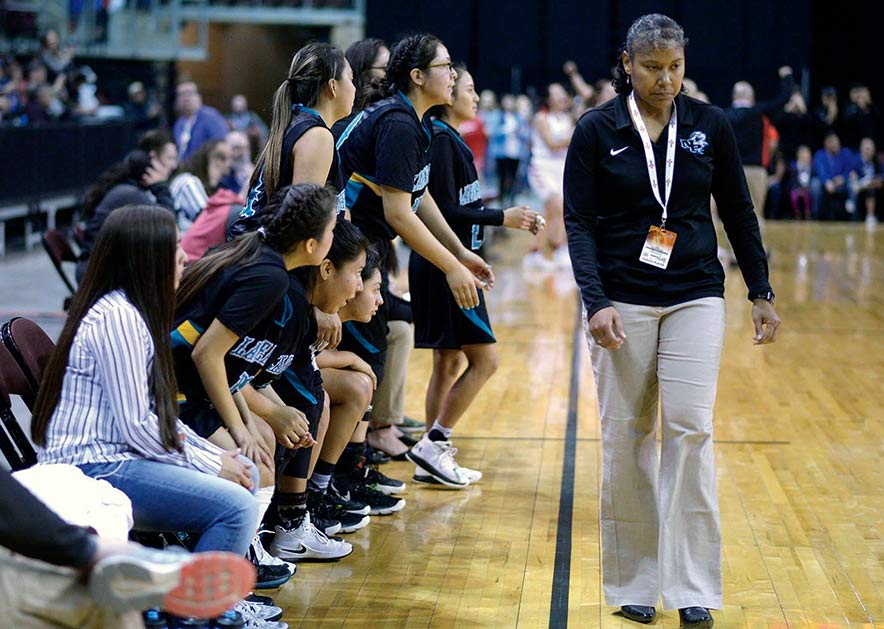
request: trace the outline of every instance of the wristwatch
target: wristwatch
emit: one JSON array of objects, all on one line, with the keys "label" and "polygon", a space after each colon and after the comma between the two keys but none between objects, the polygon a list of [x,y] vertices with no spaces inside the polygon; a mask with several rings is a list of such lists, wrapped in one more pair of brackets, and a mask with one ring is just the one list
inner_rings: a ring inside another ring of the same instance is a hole
[{"label": "wristwatch", "polygon": [[775,300],[775,294],[770,290],[763,291],[750,291],[747,298],[751,301],[762,299],[766,301],[771,304],[773,304]]}]

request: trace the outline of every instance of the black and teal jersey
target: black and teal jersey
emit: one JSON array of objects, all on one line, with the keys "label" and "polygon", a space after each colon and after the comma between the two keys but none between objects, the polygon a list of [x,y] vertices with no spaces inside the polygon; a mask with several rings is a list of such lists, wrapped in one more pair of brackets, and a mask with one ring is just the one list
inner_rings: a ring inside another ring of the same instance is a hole
[{"label": "black and teal jersey", "polygon": [[341,133],[337,143],[343,171],[346,178],[346,205],[350,209],[352,220],[372,242],[391,240],[397,235],[385,219],[381,195],[381,186],[387,186],[411,193],[412,211],[417,211],[430,180],[430,150],[432,143],[432,131],[428,120],[420,120],[406,95],[401,92],[377,102],[354,116],[350,123]]},{"label": "black and teal jersey", "polygon": [[[307,131],[315,127],[328,128],[318,112],[303,105],[297,104],[292,106],[293,117],[284,136],[280,166],[278,190],[292,184],[293,161],[292,153],[297,142]],[[250,189],[246,203],[238,219],[229,227],[228,236],[231,239],[242,233],[253,231],[262,225],[262,213],[268,202],[268,197],[264,185],[262,171],[258,177],[256,184]],[[326,183],[337,191],[336,204],[339,213],[345,211],[345,179],[341,170],[340,159],[337,150],[335,150]]]},{"label": "black and teal jersey", "polygon": [[475,166],[473,153],[463,140],[457,130],[442,120],[434,119],[432,123],[434,137],[431,152],[432,174],[429,185],[430,192],[446,220],[465,247],[472,250],[478,250],[484,241],[484,225],[502,225],[504,217],[502,210],[489,209],[484,207],[481,195],[481,187]]},{"label": "black and teal jersey", "polygon": [[278,346],[294,316],[294,308],[287,294],[290,280],[281,255],[264,245],[257,262],[246,267],[233,267],[220,271],[191,301],[176,308],[174,326],[171,333],[173,359],[179,392],[179,401],[191,407],[212,405],[192,358],[193,349],[202,335],[216,319],[239,338],[224,358],[228,386],[232,394],[238,392],[266,367],[277,353]]}]

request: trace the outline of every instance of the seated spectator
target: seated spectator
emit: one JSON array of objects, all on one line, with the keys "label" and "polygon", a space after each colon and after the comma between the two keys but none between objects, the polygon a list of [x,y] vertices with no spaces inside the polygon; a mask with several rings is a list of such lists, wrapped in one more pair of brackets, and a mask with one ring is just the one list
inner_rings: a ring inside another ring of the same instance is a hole
[{"label": "seated spectator", "polygon": [[833,130],[825,136],[824,147],[815,153],[813,161],[813,178],[811,182],[812,210],[814,218],[821,220],[848,220],[855,210],[849,201],[848,179],[856,164],[856,156],[848,149],[842,148],[839,137]]},{"label": "seated spectator", "polygon": [[864,216],[866,224],[871,227],[877,225],[877,207],[882,188],[882,167],[877,158],[875,142],[869,137],[861,139],[859,161],[856,168],[856,172],[851,174],[850,186],[851,190],[851,196],[855,198],[857,208],[856,217],[858,221]]},{"label": "seated spectator", "polygon": [[27,82],[24,77],[24,73],[21,65],[13,59],[9,59],[4,61],[0,78],[0,96],[4,96],[8,101],[8,116],[16,118],[22,114],[27,101]]},{"label": "seated spectator", "polygon": [[83,218],[85,220],[82,240],[78,242],[81,252],[76,271],[76,277],[79,282],[85,274],[90,256],[100,230],[111,213],[124,206],[136,204],[145,205],[160,205],[173,212],[174,206],[167,181],[170,170],[157,158],[152,158],[144,151],[136,150],[129,153],[123,161],[113,165],[101,175],[97,183],[87,191],[84,201]]},{"label": "seated spectator", "polygon": [[813,173],[813,158],[810,148],[803,144],[796,150],[796,160],[791,163],[789,173],[789,197],[793,218],[802,218],[806,220],[811,218],[812,201],[811,192],[811,184]]},{"label": "seated spectator", "polygon": [[849,101],[844,108],[842,134],[845,146],[854,151],[859,149],[861,141],[865,138],[874,139],[878,137],[880,116],[877,108],[872,101],[869,88],[862,84],[854,84],[849,91]]},{"label": "seated spectator", "polygon": [[821,104],[814,112],[814,121],[817,131],[817,138],[823,139],[831,130],[836,133],[840,132],[842,126],[841,122],[841,112],[838,100],[838,96],[836,88],[831,86],[824,86],[821,91]]},{"label": "seated spectator", "polygon": [[49,81],[55,81],[59,75],[66,74],[70,72],[75,51],[74,47],[69,45],[62,48],[59,36],[56,30],[48,29],[41,39],[41,47],[37,59],[47,68]]},{"label": "seated spectator", "polygon": [[[153,606],[172,607],[178,614],[191,615],[195,609],[209,609],[214,616],[235,603],[248,589],[250,567],[244,559],[232,554],[188,554],[152,550],[133,543],[112,540],[98,535],[92,530],[66,522],[4,469],[0,469],[0,548],[0,609],[4,610],[5,622],[14,627],[52,626],[73,628],[142,627],[140,609]],[[234,586],[228,590],[213,586],[226,579]]]},{"label": "seated spectator", "polygon": [[163,120],[162,110],[156,99],[149,95],[142,82],[136,81],[129,85],[127,90],[128,100],[124,107],[127,118],[133,122],[136,129],[140,131],[145,131],[160,126]]},{"label": "seated spectator", "polygon": [[263,147],[267,140],[268,136],[268,127],[258,114],[249,110],[247,100],[245,96],[241,94],[237,94],[232,97],[230,105],[231,111],[227,118],[230,129],[244,132],[252,145],[259,147]]},{"label": "seated spectator", "polygon": [[179,116],[173,127],[173,133],[181,160],[186,160],[207,142],[211,140],[224,140],[229,129],[227,122],[217,109],[204,105],[196,84],[191,81],[185,81],[178,84],[176,91],[176,101],[175,106]]},{"label": "seated spectator", "polygon": [[245,199],[229,189],[221,188],[208,198],[205,208],[182,237],[181,245],[190,263],[199,259],[211,248],[226,242],[226,235],[228,227],[235,221],[245,204]]},{"label": "seated spectator", "polygon": [[[127,495],[132,504],[135,529],[158,531],[188,531],[196,537],[195,552],[226,551],[243,557],[258,526],[257,501],[250,491],[257,488],[257,468],[235,450],[223,451],[198,435],[179,420],[171,348],[175,294],[184,266],[173,215],[155,206],[128,206],[111,213],[98,234],[88,268],[71,305],[68,318],[45,372],[35,405],[31,430],[40,463],[74,464],[88,476],[104,480]],[[245,616],[249,611],[236,606]]]},{"label": "seated spectator", "polygon": [[170,188],[180,230],[183,235],[207,205],[207,199],[218,190],[222,178],[229,174],[231,166],[231,156],[230,149],[224,141],[212,140],[206,143],[187,160],[182,169],[171,181]]},{"label": "seated spectator", "polygon": [[139,141],[138,148],[147,153],[150,158],[159,160],[162,166],[167,169],[169,173],[175,172],[179,165],[177,148],[172,137],[166,131],[158,130],[146,132]]},{"label": "seated spectator", "polygon": [[246,187],[250,181],[255,166],[251,158],[251,145],[247,136],[243,131],[233,130],[228,133],[225,141],[230,149],[232,161],[230,172],[220,180],[220,187],[246,197],[248,193]]},{"label": "seated spectator", "polygon": [[29,97],[29,101],[24,109],[24,115],[26,119],[26,124],[33,126],[39,126],[62,120],[68,117],[68,113],[64,106],[57,97],[55,91],[51,85],[47,84],[43,84],[38,86],[35,90]]},{"label": "seated spectator", "polygon": [[96,116],[99,112],[99,108],[101,104],[97,96],[97,77],[92,69],[87,66],[82,66],[77,71],[73,79],[73,91],[76,101],[73,107],[73,113],[79,117],[89,117]]},{"label": "seated spectator", "polygon": [[775,127],[769,123],[765,116],[764,121],[765,150],[763,156],[763,161],[768,177],[768,193],[766,198],[765,217],[776,219],[782,218],[787,169],[785,161],[780,146],[780,137]]}]

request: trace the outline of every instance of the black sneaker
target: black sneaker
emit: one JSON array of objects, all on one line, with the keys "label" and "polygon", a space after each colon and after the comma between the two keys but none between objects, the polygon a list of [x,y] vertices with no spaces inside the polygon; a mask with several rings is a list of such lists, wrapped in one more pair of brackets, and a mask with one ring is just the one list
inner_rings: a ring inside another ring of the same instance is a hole
[{"label": "black sneaker", "polygon": [[407,488],[406,483],[389,477],[380,472],[377,468],[371,466],[367,466],[362,470],[357,470],[355,474],[362,473],[364,482],[373,489],[384,494],[389,495],[404,493]]},{"label": "black sneaker", "polygon": [[344,511],[358,515],[368,515],[370,512],[370,508],[367,504],[353,500],[351,500],[350,496],[339,491],[333,480],[329,485],[326,492],[328,498],[340,506]]},{"label": "black sneaker", "polygon": [[352,478],[348,488],[349,493],[352,499],[368,504],[370,508],[370,515],[388,515],[394,513],[403,509],[406,503],[405,499],[390,496],[374,489],[366,483],[364,478],[360,479]]},{"label": "black sneaker", "polygon": [[340,528],[335,532],[346,533],[353,532],[367,526],[370,521],[369,516],[364,514],[355,514],[344,510],[342,506],[328,496],[328,492],[308,491],[308,511],[310,512],[312,521],[323,520],[335,521],[340,523]]},{"label": "black sneaker", "polygon": [[369,446],[366,446],[365,452],[365,456],[369,463],[373,465],[379,465],[389,463],[392,459],[384,453]]}]

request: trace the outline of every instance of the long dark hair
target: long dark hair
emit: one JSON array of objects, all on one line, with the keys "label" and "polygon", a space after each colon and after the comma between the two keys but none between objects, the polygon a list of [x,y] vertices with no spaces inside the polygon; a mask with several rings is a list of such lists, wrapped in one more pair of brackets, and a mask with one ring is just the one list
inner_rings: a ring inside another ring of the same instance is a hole
[{"label": "long dark hair", "polygon": [[377,58],[380,49],[386,47],[386,43],[382,39],[374,38],[366,38],[350,45],[346,50],[345,55],[352,69],[354,85],[356,89],[356,95],[354,103],[354,111],[361,111],[384,96],[381,79],[370,76],[371,66]]},{"label": "long dark hair", "polygon": [[145,133],[140,139],[137,148],[149,154],[153,151],[159,154],[166,145],[175,143],[174,138],[166,131],[157,129]]},{"label": "long dark hair", "polygon": [[210,165],[214,152],[224,140],[207,140],[197,151],[195,151],[181,167],[181,172],[187,172],[197,177],[203,185],[203,186],[208,197],[216,192],[218,188],[218,182],[213,186],[210,181],[209,170]]},{"label": "long dark hair", "polygon": [[126,155],[123,160],[112,165],[100,175],[98,181],[86,191],[83,206],[83,218],[88,219],[93,215],[95,210],[107,194],[113,187],[122,183],[129,183],[140,186],[140,180],[151,163],[151,159],[147,152],[140,150],[133,150]]},{"label": "long dark hair", "polygon": [[337,47],[325,42],[310,42],[303,47],[293,56],[287,77],[276,90],[273,100],[273,113],[271,126],[267,142],[259,156],[249,184],[251,190],[261,178],[268,197],[273,196],[279,184],[284,138],[292,117],[292,106],[299,103],[312,108],[318,101],[324,86],[332,79],[339,80],[345,67],[345,58],[343,52]]},{"label": "long dark hair", "polygon": [[[140,314],[148,328],[154,347],[154,356],[150,364],[149,385],[154,408],[158,417],[161,443],[168,450],[182,450],[176,428],[177,414],[175,395],[177,390],[172,360],[170,334],[174,319],[174,286],[176,266],[177,229],[174,217],[167,209],[155,206],[129,205],[116,210],[109,215],[100,230],[90,256],[87,270],[71,303],[67,320],[47,367],[39,389],[32,419],[32,438],[37,445],[45,447],[47,428],[60,397],[72,345],[81,322],[97,301],[111,291],[121,290]],[[125,422],[130,418],[117,418]]]},{"label": "long dark hair", "polygon": [[[458,92],[462,78],[465,72],[469,72],[464,62],[458,62],[453,64],[457,75],[453,91],[453,99],[457,98]],[[447,120],[450,108],[450,105],[435,105],[426,112],[432,117]]]},{"label": "long dark hair", "polygon": [[686,47],[690,41],[685,37],[682,27],[674,20],[666,15],[658,14],[647,14],[636,19],[631,25],[627,33],[626,40],[618,52],[617,63],[615,74],[612,84],[617,94],[628,94],[632,89],[631,80],[625,69],[622,58],[624,50],[630,59],[638,52],[642,52],[664,48]]},{"label": "long dark hair", "polygon": [[424,33],[406,36],[397,42],[392,48],[383,85],[386,96],[392,95],[399,91],[406,93],[410,90],[412,83],[410,73],[413,68],[425,70],[435,57],[437,47],[443,42],[433,35]]},{"label": "long dark hair", "polygon": [[261,216],[266,217],[264,225],[258,231],[242,234],[232,241],[211,250],[207,255],[190,265],[185,272],[176,295],[176,307],[188,304],[220,271],[234,266],[244,267],[257,263],[263,242],[282,255],[288,253],[299,243],[311,238],[318,239],[334,217],[335,211],[335,193],[331,188],[310,183],[301,183],[283,188],[277,192]]}]

